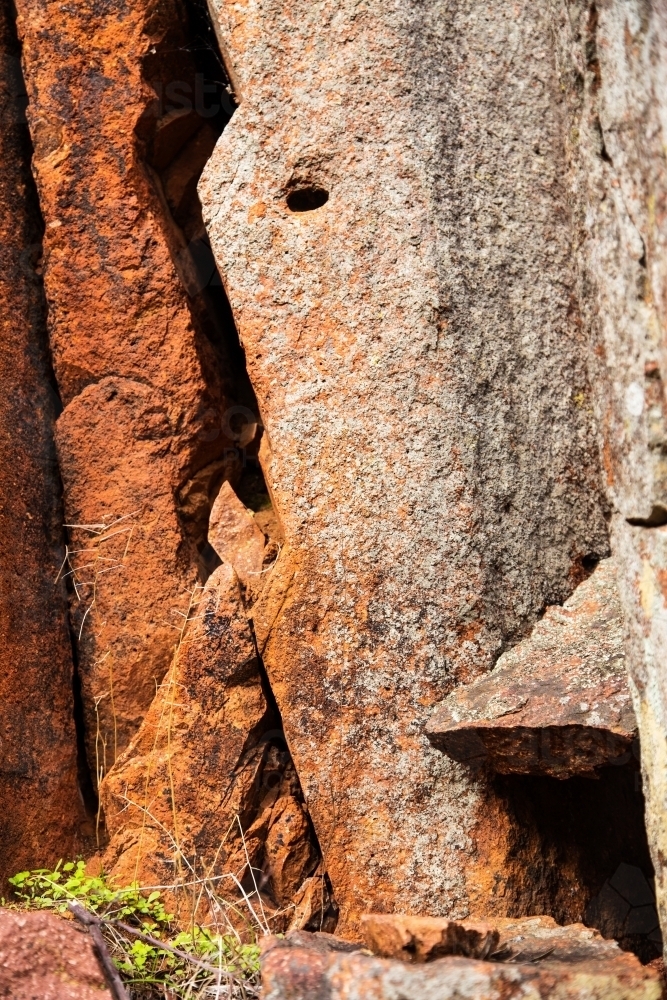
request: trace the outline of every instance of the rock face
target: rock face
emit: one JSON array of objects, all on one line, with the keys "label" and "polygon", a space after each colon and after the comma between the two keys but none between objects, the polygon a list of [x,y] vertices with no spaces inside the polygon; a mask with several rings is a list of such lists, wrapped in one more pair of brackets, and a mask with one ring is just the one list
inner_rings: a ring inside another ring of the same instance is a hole
[{"label": "rock face", "polygon": [[666,533],[667,483],[664,379],[667,368],[665,329],[667,301],[667,166],[665,160],[667,117],[667,14],[659,2],[556,2],[550,4],[559,45],[559,65],[570,114],[569,157],[582,280],[581,297],[596,338],[593,352],[607,489],[613,511],[613,546],[619,566],[619,588],[629,628],[627,659],[640,734],[648,832],[655,869],[658,904],[663,929],[667,927],[667,832],[665,805],[667,798],[667,690],[663,665],[667,649]]},{"label": "rock face", "polygon": [[44,864],[54,863],[65,853],[71,856],[83,846],[81,825],[85,820],[77,784],[76,734],[74,725],[72,652],[67,625],[66,597],[62,583],[54,585],[64,554],[60,489],[52,432],[59,402],[50,382],[43,293],[37,271],[40,253],[41,228],[38,205],[30,172],[30,144],[25,120],[18,46],[8,2],[0,4],[0,334],[2,346],[0,356],[0,566],[0,880],[42,857]]},{"label": "rock face", "polygon": [[112,1000],[94,952],[91,940],[70,922],[51,913],[45,912],[21,913],[0,909],[0,995],[17,1000],[78,1000]]},{"label": "rock face", "polygon": [[547,11],[541,5],[369,4],[362,9],[355,3],[232,5],[217,0],[211,5],[240,102],[199,185],[211,241],[238,325],[264,422],[263,466],[287,540],[253,616],[258,639],[341,912],[341,931],[355,927],[364,908],[460,916],[468,912],[479,854],[475,824],[492,792],[430,746],[422,731],[433,706],[455,686],[488,672],[505,646],[528,633],[544,606],[569,597],[591,559],[608,554],[580,321],[575,307],[559,88]]},{"label": "rock face", "polygon": [[454,759],[467,763],[486,763],[496,772],[508,774],[543,774],[564,779],[576,774],[595,776],[596,768],[629,759],[631,744],[637,735],[625,665],[624,625],[617,587],[615,561],[603,559],[590,578],[581,584],[563,606],[550,608],[528,638],[501,657],[491,674],[451,693],[428,724],[427,731],[430,741]]},{"label": "rock face", "polygon": [[[213,124],[195,105],[196,69],[188,50],[183,8],[176,3],[61,7],[52,0],[23,0],[17,6],[29,98],[29,117],[35,150],[33,165],[45,220],[44,275],[54,367],[64,407],[57,426],[57,442],[71,539],[74,624],[77,632],[89,760],[98,777],[108,769],[136,731],[170,665],[179,622],[198,577],[211,489],[240,470],[235,437],[223,419],[230,403],[230,370],[219,363],[222,356],[199,297],[189,246],[202,142]],[[188,128],[175,129],[167,88],[190,94]],[[204,491],[204,533],[185,515],[194,485]]]},{"label": "rock face", "polygon": [[[649,887],[641,800],[630,760],[636,726],[621,668],[625,652],[642,746],[659,907],[666,921],[667,702],[662,667],[667,638],[667,438],[663,409],[665,279],[667,13],[651,0],[519,0],[514,4],[355,0],[249,4],[210,0],[226,72],[198,0],[62,5],[52,0],[16,0],[42,214],[49,337],[62,406],[56,433],[70,545],[59,579],[69,581],[82,693],[80,738],[101,793],[111,835],[106,860],[118,877],[170,884],[177,868],[199,865],[264,898],[274,929],[333,926],[338,899],[341,932],[357,935],[364,912],[380,923],[401,909],[442,920],[433,944],[405,925],[400,950],[424,956],[448,946],[451,922],[470,914],[551,913],[571,922],[599,900],[600,922],[620,864],[636,868]],[[4,402],[0,402],[0,459],[8,584],[0,596],[0,625],[9,659],[0,694],[20,710],[0,713],[0,792],[22,803],[0,834],[2,853],[42,850],[42,841],[77,846],[70,656],[56,587],[57,485],[50,446],[49,371],[38,337],[42,304],[21,255],[41,237],[27,182],[25,135],[7,127],[1,138],[0,224],[3,232]],[[422,973],[355,953],[302,958],[312,993],[356,988],[359,995],[533,994],[652,996],[653,980],[598,943],[578,963],[476,965],[472,956]],[[269,992],[292,989],[280,947],[266,965]],[[621,933],[650,915],[619,894],[629,907]],[[620,604],[607,557],[610,522]]]},{"label": "rock face", "polygon": [[661,984],[656,973],[641,966],[638,960],[583,926],[558,927],[547,918],[539,917],[521,921],[507,921],[500,937],[505,956],[497,961],[481,961],[468,958],[450,957],[419,965],[326,948],[324,940],[309,942],[304,934],[281,940],[272,937],[265,943],[262,957],[263,995],[271,1000],[310,1000],[315,997],[326,997],[332,1000],[387,1000],[423,997],[446,1000],[468,997],[483,1000],[530,997],[536,999],[556,996],[565,1000],[605,1000],[612,996],[621,1000],[658,1000],[661,995]]}]

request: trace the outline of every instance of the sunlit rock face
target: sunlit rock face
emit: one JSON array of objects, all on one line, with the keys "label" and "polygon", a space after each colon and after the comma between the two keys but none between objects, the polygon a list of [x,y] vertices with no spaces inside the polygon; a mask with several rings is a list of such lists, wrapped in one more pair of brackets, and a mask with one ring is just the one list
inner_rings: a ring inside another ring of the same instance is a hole
[{"label": "sunlit rock face", "polygon": [[211,7],[240,104],[198,185],[211,240],[238,327],[265,428],[260,458],[287,540],[254,614],[256,633],[341,911],[341,929],[354,928],[363,909],[462,915],[479,904],[501,911],[511,904],[491,887],[508,860],[492,829],[478,827],[492,793],[487,783],[430,747],[423,729],[436,703],[454,687],[488,671],[506,645],[526,635],[547,604],[564,601],[585,575],[584,567],[607,553],[584,333],[577,307],[563,132],[566,125],[548,12],[538,5],[366,4],[353,3],[233,5],[218,1]]}]

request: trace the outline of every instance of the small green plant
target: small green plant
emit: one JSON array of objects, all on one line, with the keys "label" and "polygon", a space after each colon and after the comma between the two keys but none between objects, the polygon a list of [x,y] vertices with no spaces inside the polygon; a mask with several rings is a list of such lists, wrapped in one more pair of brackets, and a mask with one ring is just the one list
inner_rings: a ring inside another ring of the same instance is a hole
[{"label": "small green plant", "polygon": [[36,909],[53,909],[61,913],[67,913],[69,901],[77,901],[92,913],[102,914],[106,917],[135,922],[151,930],[157,930],[162,926],[167,928],[173,920],[173,915],[166,912],[159,891],[153,891],[145,896],[137,882],[123,889],[114,889],[109,886],[104,875],[90,876],[85,873],[85,861],[58,863],[54,870],[41,869],[19,873],[8,880],[25,907]]},{"label": "small green plant", "polygon": [[43,869],[21,872],[9,879],[22,908],[51,910],[69,916],[69,904],[76,902],[98,918],[112,958],[135,997],[148,998],[170,996],[174,998],[221,997],[247,998],[258,995],[259,947],[254,943],[244,943],[232,934],[222,934],[195,924],[186,931],[175,928],[173,914],[167,912],[159,890],[145,891],[136,882],[125,888],[111,887],[104,875],[92,876],[86,874],[84,861],[58,863],[54,870]]}]

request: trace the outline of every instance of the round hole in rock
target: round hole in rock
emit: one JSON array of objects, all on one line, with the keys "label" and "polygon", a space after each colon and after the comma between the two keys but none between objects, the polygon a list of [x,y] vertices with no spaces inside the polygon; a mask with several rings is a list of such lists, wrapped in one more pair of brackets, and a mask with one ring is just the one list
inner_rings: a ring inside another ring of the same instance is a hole
[{"label": "round hole in rock", "polygon": [[317,185],[306,185],[293,189],[287,196],[287,206],[293,212],[308,212],[322,207],[329,200],[329,193],[323,188]]}]

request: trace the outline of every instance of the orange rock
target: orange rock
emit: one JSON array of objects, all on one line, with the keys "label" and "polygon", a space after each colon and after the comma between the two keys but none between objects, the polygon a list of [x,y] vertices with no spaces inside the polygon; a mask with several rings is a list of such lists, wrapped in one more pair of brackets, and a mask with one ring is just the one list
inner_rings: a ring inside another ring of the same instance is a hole
[{"label": "orange rock", "polygon": [[221,559],[232,565],[241,583],[247,592],[252,588],[257,591],[261,584],[261,577],[266,539],[251,513],[239,500],[229,482],[224,482],[211,509],[208,532],[208,540]]},{"label": "orange rock", "polygon": [[448,955],[460,955],[471,958],[487,959],[497,950],[500,932],[491,924],[476,922],[461,923],[441,918],[434,918],[393,914],[368,914],[361,918],[361,932],[366,945],[375,955],[412,962],[432,961]]},{"label": "orange rock", "polygon": [[542,774],[564,779],[576,774],[595,777],[597,767],[629,761],[637,730],[625,665],[624,625],[617,585],[617,567],[614,559],[603,560],[562,607],[550,607],[528,638],[503,655],[489,675],[454,690],[436,711],[426,730],[431,742],[454,759],[471,764],[485,763],[499,773]]},{"label": "orange rock", "polygon": [[284,794],[279,797],[273,810],[264,846],[266,872],[269,877],[272,894],[280,905],[287,906],[295,900],[304,881],[304,874],[311,872],[319,859],[314,851],[307,819],[301,803],[290,794]]},{"label": "orange rock", "polygon": [[215,571],[193,604],[171,667],[136,736],[104,780],[101,793],[112,839],[108,853],[114,874],[140,870],[148,885],[166,877],[162,859],[167,856],[170,881],[179,850],[188,859],[197,854],[203,866],[213,865],[216,852],[222,847],[221,863],[223,870],[228,856],[235,855],[231,870],[243,872],[245,861],[234,816],[246,817],[246,800],[260,776],[264,746],[256,746],[251,734],[260,733],[268,710],[250,631],[242,610],[236,575],[227,563]]},{"label": "orange rock", "polygon": [[[111,839],[105,865],[119,881],[169,885],[204,875],[215,878],[221,896],[238,902],[238,885],[242,882],[260,910],[256,890],[267,894],[268,909],[286,910],[320,859],[300,801],[298,783],[287,754],[280,748],[281,734],[265,694],[254,642],[245,615],[236,576],[230,565],[223,562],[199,593],[171,667],[135,738],[103,781],[101,791]],[[284,920],[272,923],[278,931],[291,916],[289,908]]]},{"label": "orange rock", "polygon": [[77,746],[73,709],[73,667],[64,585],[56,580],[64,555],[60,490],[52,432],[59,401],[52,388],[45,324],[45,303],[37,268],[40,254],[41,227],[36,196],[30,172],[30,142],[22,110],[19,50],[8,4],[0,6],[0,337],[0,570],[0,810],[0,881],[29,866],[49,865],[82,849],[85,818],[77,785]]},{"label": "orange rock", "polygon": [[0,995],[17,1000],[78,1000],[110,1000],[111,996],[94,952],[91,939],[70,921],[47,912],[19,912],[0,910]]},{"label": "orange rock", "polygon": [[[57,434],[71,544],[75,591],[73,610],[83,688],[88,757],[98,776],[111,766],[137,729],[171,663],[178,623],[201,571],[200,552],[207,542],[199,521],[188,519],[188,485],[198,481],[207,499],[230,469],[229,456],[237,440],[223,425],[232,379],[218,332],[207,312],[190,247],[197,223],[196,179],[215,139],[212,121],[196,106],[196,74],[183,11],[175,2],[60,6],[54,0],[21,0],[17,9],[29,95],[29,116],[35,151],[33,164],[45,221],[44,278],[49,305],[49,329],[55,371],[64,405]],[[168,99],[175,82],[190,90],[190,115],[175,118]]]}]

